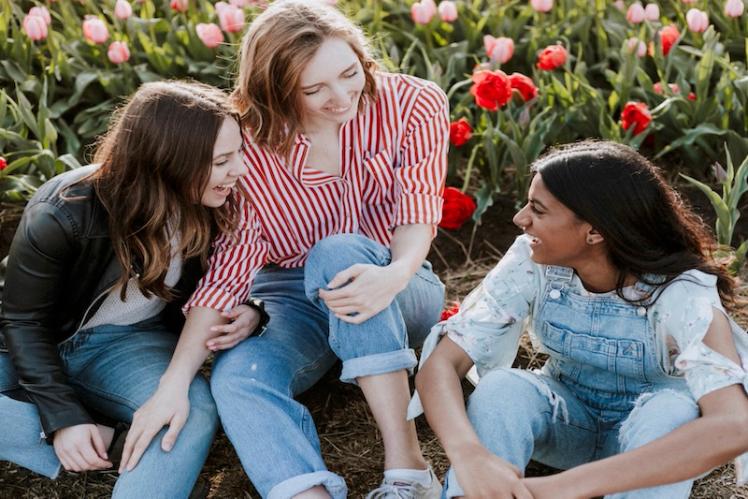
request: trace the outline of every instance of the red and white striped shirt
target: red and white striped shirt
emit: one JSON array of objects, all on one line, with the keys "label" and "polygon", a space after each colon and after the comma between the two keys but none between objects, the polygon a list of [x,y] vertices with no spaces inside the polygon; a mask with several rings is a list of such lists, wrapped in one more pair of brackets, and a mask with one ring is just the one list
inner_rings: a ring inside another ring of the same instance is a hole
[{"label": "red and white striped shirt", "polygon": [[239,179],[241,219],[233,237],[219,236],[215,242],[208,271],[184,309],[199,306],[222,310],[230,309],[246,300],[256,272],[269,262],[288,268],[302,266],[309,251],[316,242],[329,236],[342,233],[358,233],[388,247],[395,227],[407,224],[438,224],[441,218],[442,198],[447,162],[449,119],[448,100],[437,84],[406,75],[379,73],[377,77],[377,98],[340,129],[340,175],[336,176],[305,166],[310,143],[302,134],[298,136],[289,161],[246,138],[245,159],[250,174]]}]

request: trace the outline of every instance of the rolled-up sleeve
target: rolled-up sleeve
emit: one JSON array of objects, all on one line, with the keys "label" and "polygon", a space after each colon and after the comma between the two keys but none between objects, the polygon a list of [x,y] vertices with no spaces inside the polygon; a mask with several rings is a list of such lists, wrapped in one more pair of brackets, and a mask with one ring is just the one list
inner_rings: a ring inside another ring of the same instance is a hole
[{"label": "rolled-up sleeve", "polygon": [[437,85],[430,82],[417,93],[407,123],[399,153],[400,165],[395,170],[395,176],[399,189],[399,201],[393,224],[395,226],[410,224],[438,224],[441,218],[443,200],[442,196],[447,168],[447,159],[449,128],[449,105],[447,97]]},{"label": "rolled-up sleeve", "polygon": [[[266,262],[269,246],[263,238],[260,223],[246,196],[242,195],[239,202],[240,217],[237,228],[230,234],[223,234],[217,237],[213,244],[213,251],[208,262],[208,270],[198,283],[196,290],[183,308],[185,315],[193,307],[205,307],[223,311],[229,310],[247,300],[254,277]],[[242,179],[239,186],[241,191],[246,180]]]}]

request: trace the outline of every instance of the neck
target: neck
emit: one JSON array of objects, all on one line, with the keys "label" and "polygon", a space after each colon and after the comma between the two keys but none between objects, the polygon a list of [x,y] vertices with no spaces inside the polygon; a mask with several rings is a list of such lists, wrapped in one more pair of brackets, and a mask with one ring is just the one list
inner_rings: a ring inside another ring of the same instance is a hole
[{"label": "neck", "polygon": [[303,133],[307,136],[328,136],[332,135],[337,137],[342,125],[338,123],[331,122],[317,123],[303,123],[302,125]]},{"label": "neck", "polygon": [[[595,293],[602,293],[612,291],[616,289],[620,272],[605,255],[599,255],[596,257],[589,258],[577,265],[573,267],[583,284],[586,290]],[[627,276],[624,280],[624,285],[628,285],[633,284],[636,280],[634,276]]]}]

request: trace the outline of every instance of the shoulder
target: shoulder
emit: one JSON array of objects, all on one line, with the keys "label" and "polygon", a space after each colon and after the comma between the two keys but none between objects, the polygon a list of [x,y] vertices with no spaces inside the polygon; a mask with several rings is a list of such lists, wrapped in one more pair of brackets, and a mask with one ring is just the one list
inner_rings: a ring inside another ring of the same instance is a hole
[{"label": "shoulder", "polygon": [[534,295],[540,289],[545,271],[545,267],[534,262],[531,257],[530,238],[524,235],[517,237],[500,261],[489,273],[486,277],[484,283],[488,291],[494,295],[510,293],[520,294],[528,298]]},{"label": "shoulder", "polygon": [[409,75],[395,73],[377,72],[377,92],[379,100],[396,100],[402,107],[423,109],[433,114],[449,106],[446,94],[436,83]]},{"label": "shoulder", "polygon": [[659,303],[662,308],[677,309],[688,308],[689,304],[696,300],[705,300],[712,302],[720,308],[722,307],[717,289],[717,276],[693,269],[682,273],[666,285],[655,303],[656,307]]}]

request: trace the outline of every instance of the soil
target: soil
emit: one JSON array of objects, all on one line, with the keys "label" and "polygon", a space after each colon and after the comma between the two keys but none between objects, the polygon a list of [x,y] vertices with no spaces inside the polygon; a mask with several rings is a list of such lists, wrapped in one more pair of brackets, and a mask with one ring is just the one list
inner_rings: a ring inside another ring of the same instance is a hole
[{"label": "soil", "polygon": [[[318,428],[323,454],[330,469],[346,478],[349,488],[350,497],[362,497],[381,480],[382,443],[370,412],[358,388],[338,381],[339,368],[335,368],[316,385],[301,397],[300,401],[309,407]],[[447,302],[459,300],[493,267],[520,231],[510,222],[516,208],[512,199],[500,198],[486,212],[479,227],[469,223],[455,233],[440,230],[429,257],[435,269],[447,286]],[[115,472],[64,473],[57,481],[53,482],[6,462],[0,462],[0,498],[88,498],[109,497],[117,476]],[[209,498],[252,498],[259,497],[247,478],[236,455],[224,434],[219,432],[200,477],[210,484]],[[692,493],[691,499],[748,498],[748,487],[735,487],[733,465],[726,465],[698,481]],[[446,472],[448,462],[436,438],[422,417],[417,420],[418,433],[424,453],[440,477]],[[17,218],[17,212],[0,218],[0,255],[6,255]],[[539,365],[543,360],[524,340],[517,364],[524,367]],[[531,462],[527,475],[547,474],[556,471]],[[689,194],[695,205],[708,219],[710,211],[697,195]],[[737,233],[738,239],[748,237],[748,220],[742,220]],[[744,311],[736,317],[744,327],[748,325],[748,315]],[[465,384],[465,393],[469,394],[472,388]],[[744,294],[748,297],[748,289],[743,288]]]}]

